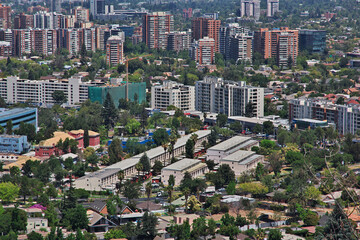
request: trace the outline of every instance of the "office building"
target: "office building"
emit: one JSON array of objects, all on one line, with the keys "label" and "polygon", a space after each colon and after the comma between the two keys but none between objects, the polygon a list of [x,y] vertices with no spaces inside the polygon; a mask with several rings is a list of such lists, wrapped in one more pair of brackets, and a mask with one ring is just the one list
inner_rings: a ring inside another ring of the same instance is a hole
[{"label": "office building", "polygon": [[241,17],[251,17],[257,20],[259,20],[260,16],[260,0],[241,0],[241,10],[240,8],[241,13]]},{"label": "office building", "polygon": [[197,178],[206,174],[209,170],[206,164],[201,161],[201,160],[185,158],[163,168],[162,167],[161,174],[161,180],[162,182],[165,186],[169,184],[168,180],[169,182],[170,175],[173,175],[175,179],[175,186],[181,185],[180,184],[186,172],[190,174],[193,179]]},{"label": "office building", "polygon": [[322,30],[300,30],[299,33],[299,47],[301,51],[306,51],[311,54],[316,53],[324,53],[324,52],[326,48],[326,31]]},{"label": "office building", "polygon": [[251,171],[257,167],[258,163],[263,163],[264,161],[264,156],[254,153],[256,152],[239,150],[219,160],[219,164],[221,165],[223,164],[227,164],[235,174],[235,176],[240,176],[242,173]]},{"label": "office building", "polygon": [[218,164],[221,159],[239,150],[245,150],[249,151],[254,146],[259,146],[259,142],[258,141],[251,138],[251,137],[236,136],[229,139],[218,144],[207,149],[206,158],[207,161],[211,160]]},{"label": "office building", "polygon": [[123,64],[125,59],[124,54],[123,48],[124,42],[123,38],[119,36],[112,36],[107,40],[106,49],[106,63],[110,66],[115,66],[119,64]]},{"label": "office building", "polygon": [[215,51],[219,53],[219,47],[220,43],[219,34],[221,24],[221,20],[216,20],[212,18],[203,17],[199,17],[192,20],[192,39],[197,41],[206,37],[214,39],[215,43]]},{"label": "office building", "polygon": [[29,151],[31,145],[29,144],[27,140],[27,136],[13,135],[0,135],[0,152],[2,153],[6,153],[21,154],[25,153]]},{"label": "office building", "polygon": [[267,0],[267,17],[272,17],[276,14],[275,13],[279,12],[279,0]]},{"label": "office building", "polygon": [[196,110],[203,112],[220,113],[225,114],[228,116],[242,116],[245,114],[247,105],[252,103],[253,109],[253,117],[260,117],[264,115],[264,89],[259,87],[247,86],[245,82],[236,82],[224,80],[221,78],[207,76],[201,81],[197,81],[195,85],[195,90],[196,102],[195,106]]},{"label": "office building", "polygon": [[3,27],[5,29],[10,29],[12,24],[11,19],[11,8],[10,6],[6,6],[2,4],[0,4],[0,19],[2,19],[4,20]]},{"label": "office building", "polygon": [[89,9],[78,6],[74,9],[74,13],[76,21],[77,22],[89,22],[89,18],[90,14]]},{"label": "office building", "polygon": [[250,36],[246,34],[238,34],[234,35],[229,38],[230,42],[229,47],[229,54],[228,59],[232,59],[236,62],[240,61],[243,62],[252,62],[252,48],[253,36]]},{"label": "office building", "polygon": [[33,28],[34,26],[34,17],[33,15],[29,15],[22,13],[17,15],[16,15],[14,19],[14,29],[22,29]]},{"label": "office building", "polygon": [[143,32],[143,40],[150,49],[167,49],[167,33],[174,31],[174,19],[173,15],[170,15],[164,12],[155,12],[151,14],[144,15],[142,28]]},{"label": "office building", "polygon": [[[103,104],[106,98],[107,93],[109,93],[116,107],[118,106],[120,98],[121,99],[126,99],[126,86],[125,82],[120,82],[120,83],[116,85],[114,84],[110,86],[95,86],[89,87],[89,99],[93,102],[98,102],[101,104]],[[138,103],[142,103],[147,100],[146,99],[146,84],[145,82],[135,83],[133,82],[128,84],[128,97],[129,101],[135,101],[135,99]]]},{"label": "office building", "polygon": [[156,85],[151,87],[151,108],[157,109],[166,110],[168,106],[174,106],[182,110],[195,110],[195,86],[189,86],[178,83],[171,81],[166,81],[161,85]]},{"label": "office building", "polygon": [[291,30],[288,28],[283,28],[270,30],[266,28],[262,28],[254,33],[254,51],[260,53],[265,59],[272,58],[276,60],[278,66],[287,67],[289,62],[290,57],[292,61],[292,64],[296,64],[296,60],[298,53],[298,38],[299,30]]},{"label": "office building", "polygon": [[11,56],[12,56],[12,47],[10,42],[2,41],[0,41],[0,56],[6,57]]},{"label": "office building", "polygon": [[34,125],[37,130],[38,126],[38,113],[37,108],[20,108],[6,109],[2,108],[1,110],[0,108],[0,126],[4,128],[6,128],[7,123],[10,119],[13,125],[13,130],[18,128],[21,122],[22,122]]},{"label": "office building", "polygon": [[200,65],[211,65],[215,63],[215,48],[216,48],[214,39],[206,37],[204,37],[204,38],[194,42],[191,49],[191,55],[193,59],[194,60]]},{"label": "office building", "polygon": [[90,13],[95,19],[97,16],[98,15],[105,14],[105,0],[90,0]]},{"label": "office building", "polygon": [[9,104],[29,102],[40,105],[53,104],[56,102],[53,99],[52,95],[54,91],[63,91],[67,98],[67,104],[71,106],[84,102],[88,99],[88,86],[94,86],[95,84],[88,82],[82,82],[80,78],[71,78],[67,80],[44,80],[40,81],[36,80],[30,80],[20,79],[17,77],[8,76],[7,78],[0,80],[0,94],[3,99]]},{"label": "office building", "polygon": [[[102,191],[106,189],[113,189],[118,181],[118,177],[117,176],[119,171],[123,171],[125,179],[136,175],[137,171],[135,167],[144,153],[141,153],[130,158],[126,159],[95,172],[89,174],[75,180],[73,184],[74,188],[82,188],[88,191]],[[157,161],[167,164],[173,155],[166,151],[160,146],[149,150],[145,152],[148,157],[150,161],[151,167]],[[179,156],[185,152],[185,148],[186,142],[191,138],[191,134],[179,138],[174,146],[174,155],[175,157]],[[203,142],[207,141],[208,138],[211,132],[210,130],[201,130],[193,133],[197,135],[197,139],[195,144],[195,148],[202,148]]]},{"label": "office building", "polygon": [[175,51],[177,52],[185,50],[187,51],[190,49],[191,43],[191,30],[187,31],[179,32],[174,32],[168,33],[167,45],[167,49],[171,51]]},{"label": "office building", "polygon": [[238,23],[231,23],[220,28],[219,37],[219,46],[220,52],[224,57],[226,60],[230,59],[230,38],[237,34],[243,34],[251,36],[253,35],[249,28],[240,26],[239,25]]}]

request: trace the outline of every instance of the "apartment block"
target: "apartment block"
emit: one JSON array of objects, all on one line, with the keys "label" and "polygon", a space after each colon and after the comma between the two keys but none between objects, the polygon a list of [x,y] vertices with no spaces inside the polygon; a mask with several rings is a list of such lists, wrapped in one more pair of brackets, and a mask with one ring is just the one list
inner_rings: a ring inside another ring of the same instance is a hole
[{"label": "apartment block", "polygon": [[246,34],[237,34],[230,37],[229,54],[228,58],[231,59],[235,60],[236,62],[240,61],[245,62],[252,62],[252,48],[253,36],[250,36]]},{"label": "apartment block", "polygon": [[191,45],[191,30],[188,31],[176,32],[174,32],[168,33],[167,45],[167,49],[169,50],[178,52],[184,50],[189,50]]},{"label": "apartment block", "polygon": [[189,86],[178,83],[171,81],[166,81],[161,85],[156,85],[151,87],[151,107],[155,109],[159,109],[164,110],[169,106],[174,106],[182,110],[195,110],[195,86]]},{"label": "apartment block", "polygon": [[199,39],[200,40],[194,42],[191,49],[191,53],[193,60],[194,60],[200,65],[210,65],[215,63],[215,47],[216,49],[215,41],[214,39],[207,37],[203,37],[205,38]]},{"label": "apartment block", "polygon": [[27,136],[15,135],[0,135],[0,152],[3,153],[9,153],[20,154],[25,153],[29,151],[31,145],[29,144],[27,140]]},{"label": "apartment block", "polygon": [[52,29],[38,29],[32,31],[34,41],[33,39],[32,44],[33,42],[32,50],[37,53],[40,54],[47,56],[55,54],[57,49],[57,34],[56,30]]},{"label": "apartment block", "polygon": [[2,19],[4,20],[4,24],[3,28],[8,29],[6,28],[11,28],[11,23],[12,25],[11,18],[11,8],[10,6],[6,6],[2,4],[0,4],[0,19]]},{"label": "apartment block", "polygon": [[296,64],[296,59],[298,55],[299,41],[299,30],[291,30],[285,27],[283,28],[270,30],[267,28],[263,28],[258,31],[255,31],[254,36],[254,51],[260,53],[265,59],[272,58],[276,60],[278,66],[287,66],[289,57],[292,59],[293,64]]},{"label": "apartment block", "polygon": [[0,56],[1,56],[5,57],[12,56],[12,48],[11,43],[4,41],[0,41]]},{"label": "apartment block", "polygon": [[112,36],[107,40],[106,49],[106,61],[109,66],[115,66],[119,64],[123,64],[125,59],[124,54],[124,49],[123,51],[124,44],[124,40],[122,37],[118,36]]},{"label": "apartment block", "polygon": [[34,26],[34,17],[33,15],[29,15],[22,13],[17,15],[16,15],[14,19],[14,29],[22,29],[33,28]]},{"label": "apartment block", "polygon": [[257,19],[255,20],[259,20],[260,16],[260,0],[241,0],[241,17],[251,17]]},{"label": "apartment block", "polygon": [[276,14],[275,13],[279,12],[279,0],[267,0],[267,17],[272,17]]},{"label": "apartment block", "polygon": [[195,106],[196,110],[203,112],[220,113],[230,116],[244,116],[246,107],[249,103],[253,105],[253,116],[260,117],[264,115],[264,88],[249,86],[244,82],[237,82],[225,80],[221,78],[207,76],[201,81],[197,81],[195,85],[195,95],[196,101]]},{"label": "apartment block", "polygon": [[77,7],[74,9],[74,13],[76,21],[77,22],[89,22],[89,15],[90,17],[89,9],[81,7]]},{"label": "apartment block", "polygon": [[32,30],[27,29],[19,30],[12,29],[12,55],[20,57],[24,55],[22,54],[30,54],[32,50],[33,41],[33,37]]},{"label": "apartment block", "polygon": [[155,13],[145,15],[143,18],[143,24],[142,28],[143,34],[143,40],[150,49],[167,49],[167,33],[174,31],[174,19],[173,15],[168,14],[164,12],[153,12]]},{"label": "apartment block", "polygon": [[221,24],[221,20],[217,20],[212,18],[206,17],[200,17],[192,20],[192,39],[197,41],[206,37],[214,39],[215,43],[215,50],[216,52],[220,52],[219,47],[220,43],[219,34]]},{"label": "apartment block", "polygon": [[16,103],[29,102],[36,104],[55,104],[52,95],[54,91],[63,91],[67,98],[67,104],[71,106],[84,102],[88,99],[88,86],[95,86],[95,84],[88,82],[82,82],[80,78],[71,78],[67,80],[42,80],[44,81],[32,80],[20,79],[16,77],[11,76],[4,79],[0,80],[0,94],[3,99],[8,103],[12,104]]},{"label": "apartment block", "polygon": [[45,29],[54,29],[54,15],[53,13],[43,12],[39,12],[33,15],[34,21],[34,25],[33,23],[34,28]]},{"label": "apartment block", "polygon": [[219,45],[220,53],[223,54],[224,58],[226,59],[230,59],[230,38],[238,34],[245,34],[251,36],[253,35],[253,31],[252,33],[249,28],[240,26],[239,25],[238,23],[230,23],[225,26],[221,27],[219,31]]}]

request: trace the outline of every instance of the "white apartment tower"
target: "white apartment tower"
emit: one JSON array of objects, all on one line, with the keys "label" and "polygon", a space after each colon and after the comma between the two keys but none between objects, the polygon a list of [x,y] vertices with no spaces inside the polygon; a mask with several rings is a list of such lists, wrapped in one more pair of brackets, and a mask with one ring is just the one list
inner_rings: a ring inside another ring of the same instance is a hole
[{"label": "white apartment tower", "polygon": [[259,20],[260,16],[260,0],[241,0],[241,17],[252,17],[256,19],[257,20]]},{"label": "white apartment tower", "polygon": [[171,81],[166,81],[161,85],[152,86],[151,91],[151,107],[155,109],[160,109],[165,110],[168,106],[172,105],[182,110],[195,110],[195,86],[189,86],[178,83]]},{"label": "white apartment tower", "polygon": [[267,17],[273,17],[276,12],[279,12],[279,0],[267,0]]},{"label": "white apartment tower", "polygon": [[259,87],[247,86],[245,82],[237,82],[224,80],[221,78],[207,76],[204,80],[196,82],[195,89],[196,102],[195,106],[196,110],[204,112],[221,113],[231,116],[244,116],[247,104],[252,103],[253,105],[253,116],[258,117],[262,117],[264,114],[264,89]]}]

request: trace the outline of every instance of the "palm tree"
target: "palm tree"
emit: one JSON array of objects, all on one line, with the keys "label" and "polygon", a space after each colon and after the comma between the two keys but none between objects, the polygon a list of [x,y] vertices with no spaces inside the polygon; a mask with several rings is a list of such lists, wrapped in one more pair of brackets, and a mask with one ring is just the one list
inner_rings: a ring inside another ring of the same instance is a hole
[{"label": "palm tree", "polygon": [[162,146],[164,150],[165,155],[164,158],[164,162],[163,166],[165,167],[166,165],[166,161],[165,163],[166,159],[166,151],[168,147],[168,143],[164,143],[163,145],[162,143]]},{"label": "palm tree", "polygon": [[170,203],[169,209],[171,209],[171,203],[173,199],[173,190],[174,190],[173,186],[170,185],[166,187],[166,189],[168,193],[168,199],[169,205]]},{"label": "palm tree", "polygon": [[147,197],[148,201],[147,202],[147,208],[149,212],[149,199],[151,195],[152,191],[152,182],[150,181],[146,184],[145,189],[145,190]]},{"label": "palm tree", "polygon": [[171,148],[172,159],[174,159],[174,145],[176,144],[177,140],[177,135],[175,131],[173,130],[171,130],[171,134],[169,138],[170,142]]},{"label": "palm tree", "polygon": [[135,166],[135,168],[138,172],[138,176],[140,176],[140,171],[144,170],[143,169],[143,165],[141,163],[137,163]]},{"label": "palm tree", "polygon": [[117,173],[118,181],[119,179],[118,192],[120,193],[122,186],[122,181],[124,180],[125,176],[125,174],[123,170],[121,170]]},{"label": "palm tree", "polygon": [[182,191],[183,195],[184,193],[185,199],[185,213],[187,213],[188,204],[188,200],[190,193],[190,189],[187,187],[185,187]]}]

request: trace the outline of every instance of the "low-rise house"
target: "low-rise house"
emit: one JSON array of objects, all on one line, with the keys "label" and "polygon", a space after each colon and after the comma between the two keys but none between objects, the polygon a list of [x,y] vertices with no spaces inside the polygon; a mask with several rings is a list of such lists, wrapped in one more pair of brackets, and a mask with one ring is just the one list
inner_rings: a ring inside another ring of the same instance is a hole
[{"label": "low-rise house", "polygon": [[168,185],[168,181],[171,174],[175,177],[175,185],[179,185],[185,174],[185,172],[187,172],[193,177],[191,178],[196,178],[208,172],[208,170],[207,165],[199,160],[186,158],[165,167],[161,170],[161,174],[162,182],[164,185]]},{"label": "low-rise house", "polygon": [[116,224],[102,215],[94,211],[88,209],[87,214],[89,221],[88,228],[89,232],[93,233],[96,232],[106,232],[112,228],[117,227],[117,224]]}]

